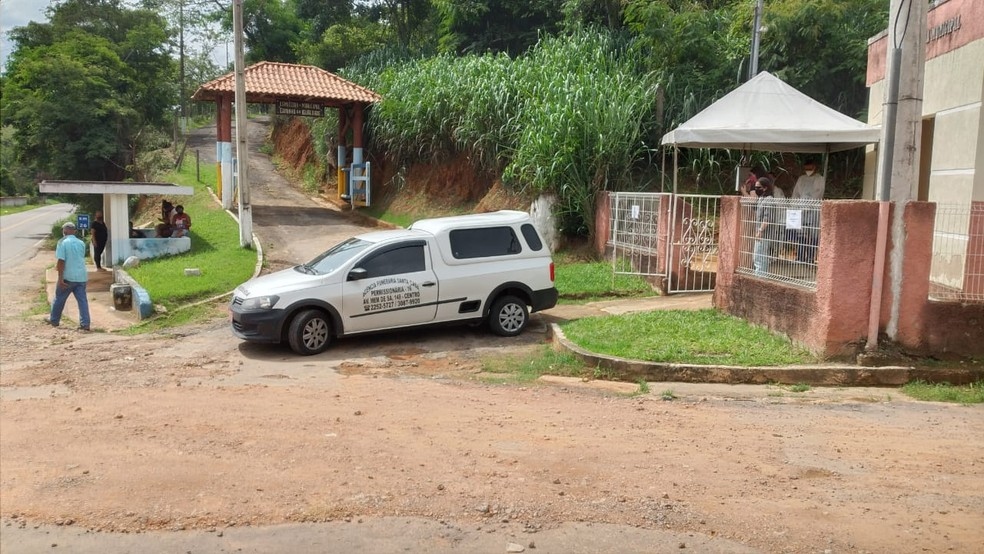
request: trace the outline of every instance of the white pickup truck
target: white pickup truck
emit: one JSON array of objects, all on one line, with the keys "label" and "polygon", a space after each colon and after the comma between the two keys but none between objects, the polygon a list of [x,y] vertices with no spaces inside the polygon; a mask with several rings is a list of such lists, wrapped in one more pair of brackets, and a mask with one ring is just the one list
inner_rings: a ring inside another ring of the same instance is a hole
[{"label": "white pickup truck", "polygon": [[420,220],[407,229],[368,232],[343,241],[307,263],[253,279],[236,288],[230,307],[233,333],[241,339],[256,342],[288,343],[294,351],[305,356],[323,352],[335,337],[439,323],[487,323],[494,333],[504,336],[516,336],[528,325],[529,313],[553,307],[557,300],[552,257],[527,213],[505,210],[499,212]]}]

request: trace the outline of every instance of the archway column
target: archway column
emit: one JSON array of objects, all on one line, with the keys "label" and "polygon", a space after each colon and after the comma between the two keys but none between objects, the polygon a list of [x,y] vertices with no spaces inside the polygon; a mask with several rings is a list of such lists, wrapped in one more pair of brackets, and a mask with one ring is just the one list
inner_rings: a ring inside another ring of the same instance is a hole
[{"label": "archway column", "polygon": [[364,162],[363,155],[363,134],[364,116],[365,104],[354,104],[353,116],[354,118],[353,126],[353,164],[360,164]]},{"label": "archway column", "polygon": [[232,136],[231,97],[226,95],[218,95],[216,99],[217,109],[217,136],[216,149],[217,177],[217,194],[224,209],[232,209],[234,194]]},{"label": "archway column", "polygon": [[339,198],[348,194],[345,168],[347,161],[347,148],[346,143],[349,124],[348,114],[345,105],[338,107],[337,164],[337,194]]}]

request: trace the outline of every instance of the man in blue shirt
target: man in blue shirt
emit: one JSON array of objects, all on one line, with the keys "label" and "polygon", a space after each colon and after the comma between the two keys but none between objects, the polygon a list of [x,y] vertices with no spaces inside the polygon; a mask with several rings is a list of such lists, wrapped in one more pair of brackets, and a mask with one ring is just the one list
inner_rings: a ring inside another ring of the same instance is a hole
[{"label": "man in blue shirt", "polygon": [[55,327],[59,326],[63,310],[69,295],[74,295],[78,304],[79,312],[79,330],[90,331],[90,317],[86,292],[87,279],[86,258],[86,244],[75,235],[76,227],[74,223],[68,222],[62,226],[63,237],[57,244],[56,251],[58,279],[56,283],[55,297],[47,323]]}]

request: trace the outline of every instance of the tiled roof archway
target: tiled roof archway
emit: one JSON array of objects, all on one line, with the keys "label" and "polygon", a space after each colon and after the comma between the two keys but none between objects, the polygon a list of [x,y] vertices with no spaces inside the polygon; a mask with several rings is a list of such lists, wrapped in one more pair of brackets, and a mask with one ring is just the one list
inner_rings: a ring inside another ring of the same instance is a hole
[{"label": "tiled roof archway", "polygon": [[[244,70],[245,79],[246,101],[250,103],[273,103],[279,100],[295,100],[320,103],[326,106],[337,106],[355,103],[369,104],[377,102],[381,99],[380,95],[371,90],[351,82],[323,69],[313,66],[263,61],[248,67]],[[235,94],[235,73],[232,72],[201,85],[191,99],[198,101],[214,101],[217,96]]]}]

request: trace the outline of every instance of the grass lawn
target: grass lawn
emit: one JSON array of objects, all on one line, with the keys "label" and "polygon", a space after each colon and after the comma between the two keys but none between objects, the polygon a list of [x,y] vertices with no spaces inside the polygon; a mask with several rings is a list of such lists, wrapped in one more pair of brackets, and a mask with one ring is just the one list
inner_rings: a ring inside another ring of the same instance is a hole
[{"label": "grass lawn", "polygon": [[792,344],[788,339],[774,334],[765,329],[753,326],[741,319],[709,310],[668,310],[616,316],[586,318],[561,324],[565,335],[574,343],[592,352],[625,358],[654,362],[749,366],[770,366],[817,363],[818,359],[806,350]]},{"label": "grass lawn", "polygon": [[581,303],[623,297],[638,297],[653,296],[655,293],[647,281],[636,275],[614,274],[611,261],[598,261],[582,260],[562,252],[554,256],[555,266],[555,285],[558,290],[560,303]]},{"label": "grass lawn", "polygon": [[[202,168],[202,184],[196,181],[194,161],[186,157],[182,170],[162,177],[162,181],[194,187],[194,196],[169,198],[174,203],[183,205],[192,219],[191,240],[191,251],[180,255],[144,260],[138,266],[127,271],[148,291],[153,302],[162,305],[170,311],[184,304],[228,293],[251,277],[255,268],[257,257],[256,250],[242,248],[239,243],[239,224],[226,213],[211,195],[205,183],[215,183],[215,166]],[[185,275],[185,268],[199,269],[200,275],[195,276]]]},{"label": "grass lawn", "polygon": [[918,400],[970,404],[979,404],[984,403],[984,381],[980,381],[968,385],[956,386],[943,383],[927,383],[920,380],[904,385],[901,390],[909,396]]}]

